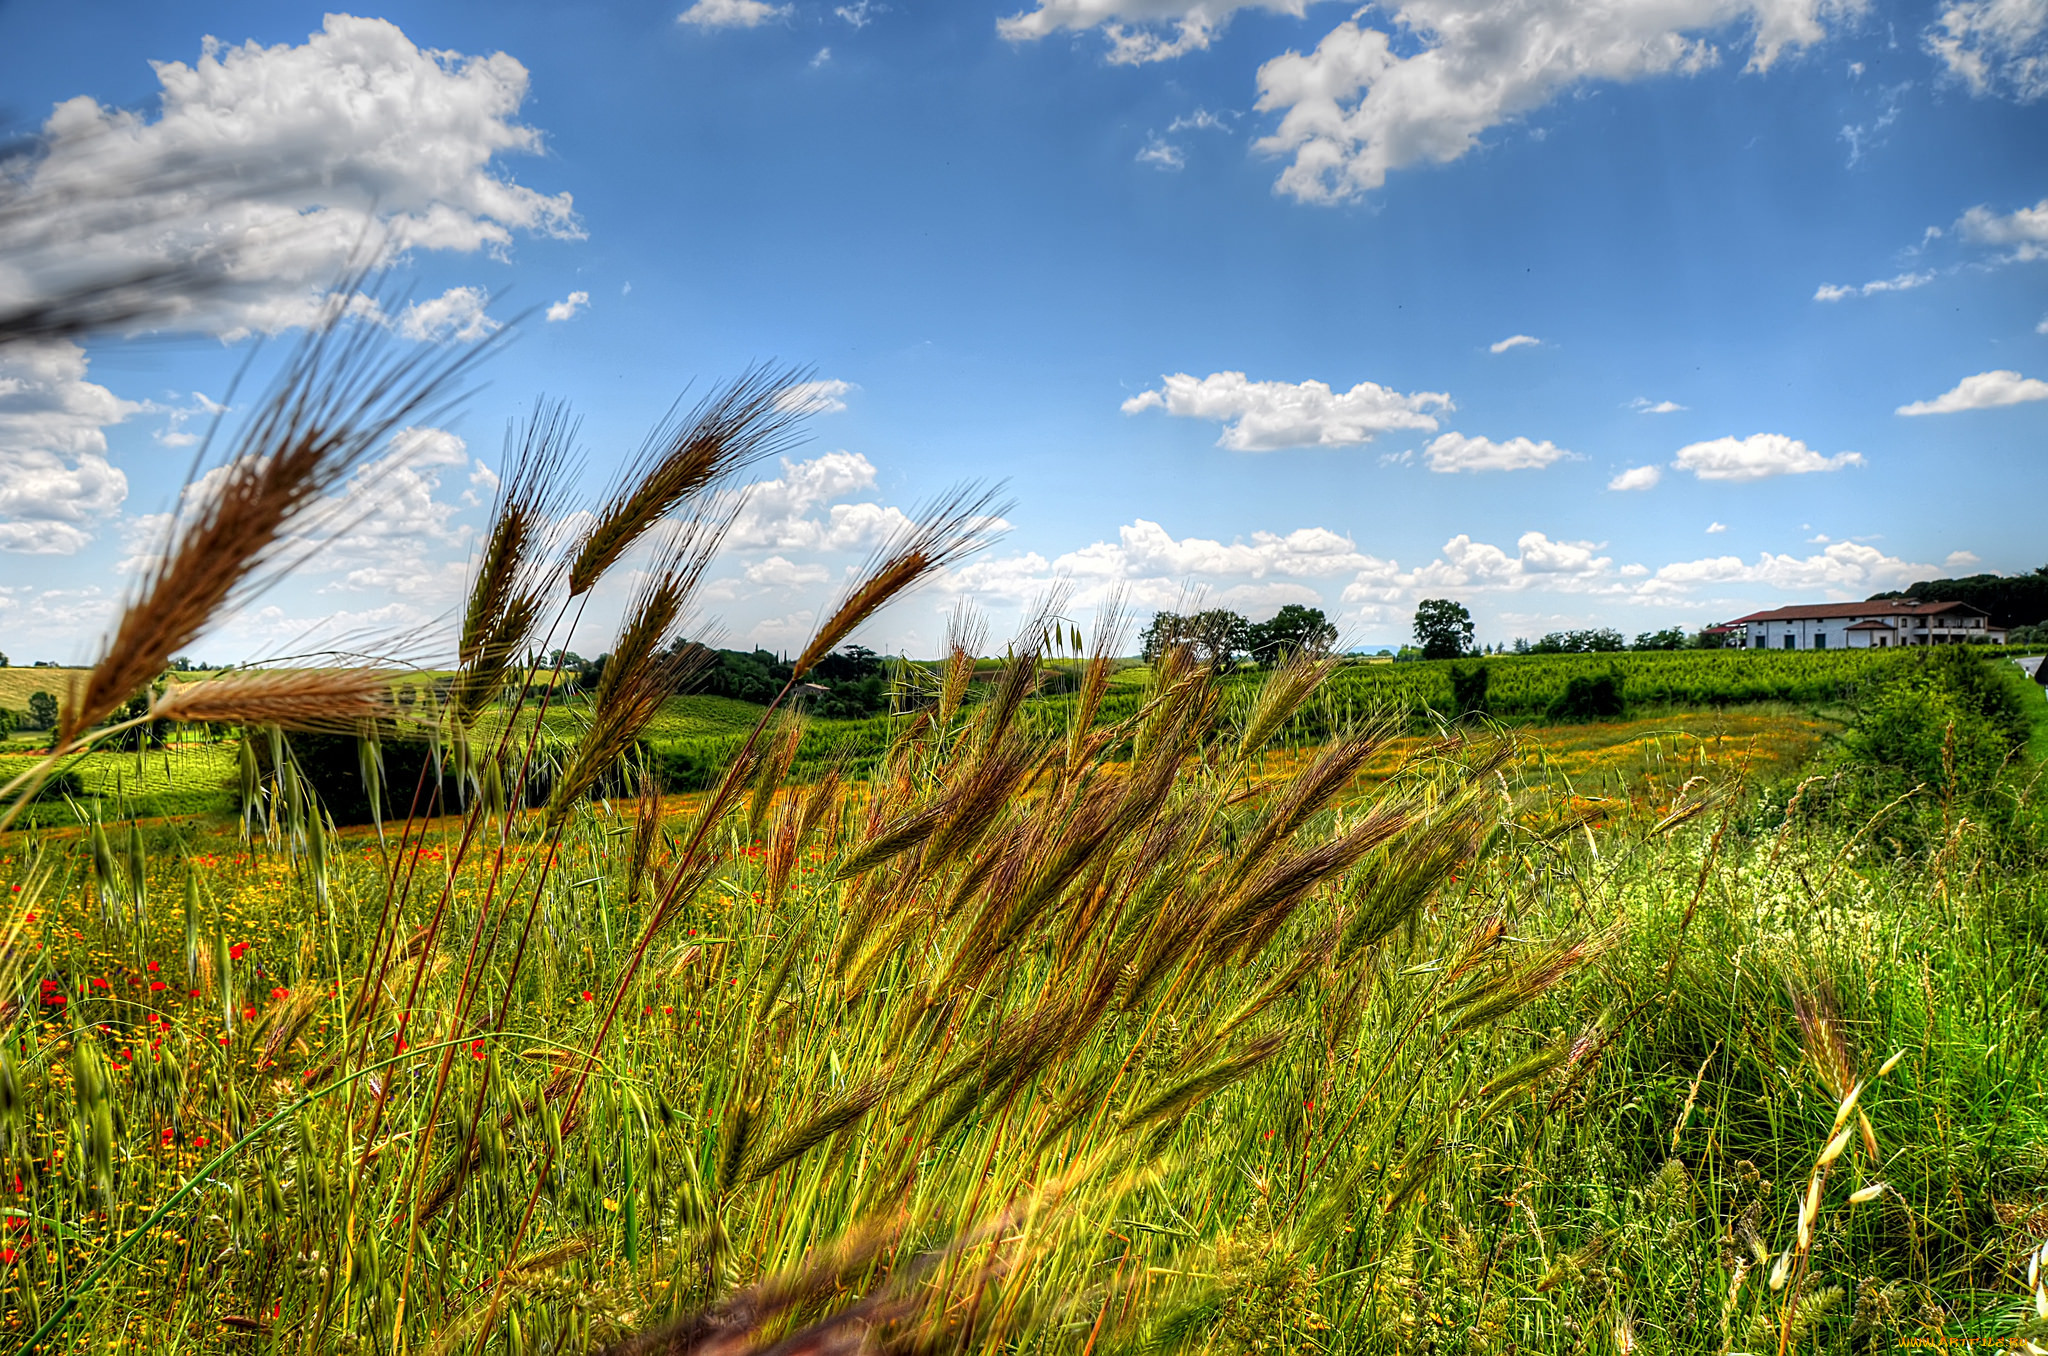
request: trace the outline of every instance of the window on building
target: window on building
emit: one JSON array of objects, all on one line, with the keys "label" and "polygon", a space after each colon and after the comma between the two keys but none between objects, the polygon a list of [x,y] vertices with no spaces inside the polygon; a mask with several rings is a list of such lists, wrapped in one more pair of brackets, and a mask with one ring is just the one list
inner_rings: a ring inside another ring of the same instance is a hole
[{"label": "window on building", "polygon": [[1783,640],[1783,648],[1790,649],[1796,648],[1796,637],[1792,634],[1788,633]]},{"label": "window on building", "polygon": [[1814,639],[1814,648],[1819,649],[1823,649],[1827,648],[1827,635],[1823,632],[1817,633]]}]

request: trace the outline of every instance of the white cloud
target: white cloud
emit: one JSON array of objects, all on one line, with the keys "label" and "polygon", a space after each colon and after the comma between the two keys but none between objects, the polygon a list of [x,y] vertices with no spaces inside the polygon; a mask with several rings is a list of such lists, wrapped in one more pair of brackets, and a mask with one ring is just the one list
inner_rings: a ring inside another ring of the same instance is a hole
[{"label": "white cloud", "polygon": [[140,412],[164,415],[165,425],[152,433],[153,439],[166,448],[182,448],[196,446],[202,437],[186,428],[189,423],[202,418],[211,419],[225,412],[226,406],[212,400],[202,392],[190,392],[190,402],[182,405],[163,405],[147,401],[138,407]]},{"label": "white cloud", "polygon": [[1628,469],[1616,475],[1608,482],[1607,489],[1614,491],[1647,491],[1661,482],[1662,471],[1657,465],[1646,465]]},{"label": "white cloud", "polygon": [[813,56],[808,64],[811,69],[817,69],[830,62],[832,54],[830,46],[822,46]]},{"label": "white cloud", "polygon": [[1184,168],[1185,158],[1183,151],[1178,146],[1163,140],[1154,134],[1134,157],[1138,163],[1151,165],[1163,171],[1177,171]]},{"label": "white cloud", "polygon": [[1865,463],[1862,455],[1853,451],[1826,456],[1812,450],[1802,441],[1781,434],[1759,433],[1743,439],[1727,437],[1690,444],[1677,452],[1673,465],[1704,480],[1747,482],[1780,475],[1828,472]]},{"label": "white cloud", "polygon": [[1791,592],[1829,591],[1852,594],[1869,592],[1873,587],[1931,577],[1936,567],[1892,557],[1865,543],[1841,542],[1828,545],[1821,553],[1803,558],[1764,552],[1753,565],[1731,555],[1669,564],[1656,571],[1654,578],[1643,586],[1645,594],[1656,595],[1688,590],[1699,585],[1756,584]]},{"label": "white cloud", "polygon": [[1880,293],[1909,290],[1923,286],[1932,281],[1936,275],[1930,271],[1903,273],[1889,279],[1874,280],[1858,286],[1823,284],[1816,290],[1813,299],[1817,301],[1832,302],[1855,296],[1868,296]]},{"label": "white cloud", "polygon": [[1037,0],[1036,8],[998,20],[998,34],[1013,42],[1034,40],[1062,30],[1081,31],[1101,27],[1110,43],[1109,61],[1118,65],[1163,61],[1206,48],[1234,14],[1242,10],[1261,9],[1301,17],[1312,0]]},{"label": "white cloud", "polygon": [[1497,355],[1518,347],[1540,345],[1542,341],[1530,335],[1519,333],[1489,345],[1490,352]]},{"label": "white cloud", "polygon": [[1689,408],[1668,399],[1654,402],[1642,397],[1636,397],[1628,407],[1638,413],[1651,414],[1666,414],[1684,411]]},{"label": "white cloud", "polygon": [[126,475],[107,461],[104,426],[122,421],[141,407],[86,379],[87,356],[79,344],[61,342],[13,344],[0,349],[0,550],[44,554],[73,554],[91,541],[91,524],[120,508],[127,495]]},{"label": "white cloud", "polygon": [[1952,389],[1933,399],[1914,402],[1897,407],[1896,413],[1903,416],[1943,414],[1992,408],[2048,399],[2048,381],[2023,377],[2013,370],[1995,370],[1965,377]]},{"label": "white cloud", "polygon": [[786,16],[791,8],[787,5],[773,5],[761,0],[695,0],[694,4],[677,15],[677,22],[705,29],[732,28],[752,28],[774,19]]},{"label": "white cloud", "polygon": [[1377,189],[1390,171],[1414,164],[1452,162],[1473,148],[1487,130],[1531,112],[1582,83],[1695,73],[1721,61],[1713,35],[1747,38],[1749,71],[1766,72],[1784,52],[1812,45],[1827,36],[1828,22],[1861,12],[1867,0],[1617,0],[1596,6],[1573,0],[1400,0],[1390,5],[1388,30],[1363,27],[1360,12],[1328,33],[1308,55],[1292,51],[1266,62],[1258,73],[1259,110],[1282,115],[1277,130],[1257,144],[1268,153],[1293,157],[1277,183],[1278,191],[1311,203],[1336,201]]},{"label": "white cloud", "polygon": [[1446,432],[1432,441],[1424,451],[1432,472],[1447,473],[1539,469],[1575,455],[1547,440],[1537,442],[1525,437],[1516,437],[1498,442],[1479,436],[1468,436],[1455,432]]},{"label": "white cloud", "polygon": [[160,326],[236,337],[304,325],[321,314],[323,290],[374,241],[394,255],[410,249],[505,253],[517,231],[580,237],[569,194],[543,195],[496,172],[497,156],[542,150],[539,131],[513,121],[527,93],[528,71],[506,53],[478,56],[420,49],[390,22],[335,14],[301,45],[229,47],[208,39],[198,61],[155,63],[161,89],[155,118],[104,108],[83,96],[58,105],[43,127],[43,153],[25,167],[10,268],[0,270],[0,301],[22,301],[51,290],[202,257],[221,261],[224,283],[173,299]]},{"label": "white cloud", "polygon": [[489,297],[481,288],[470,286],[451,287],[437,298],[408,304],[397,319],[397,329],[404,336],[413,340],[471,342],[487,337],[501,326],[486,313]]},{"label": "white cloud", "polygon": [[2048,95],[2048,6],[2037,0],[1959,0],[1948,5],[1923,37],[1928,51],[1940,60],[1949,76],[1963,82],[1976,96],[2004,93],[2024,103]]},{"label": "white cloud", "polygon": [[1187,130],[1216,130],[1229,131],[1228,125],[1221,116],[1202,107],[1198,107],[1189,114],[1177,115],[1170,123],[1168,129],[1169,134]]},{"label": "white cloud", "polygon": [[549,323],[556,323],[569,320],[589,305],[589,292],[582,290],[576,290],[560,301],[552,303],[545,310],[545,320]]},{"label": "white cloud", "polygon": [[1944,567],[1951,570],[1966,570],[1981,563],[1981,558],[1969,550],[1958,550],[1948,554],[1944,559]]},{"label": "white cloud", "polygon": [[874,488],[877,470],[865,456],[840,450],[799,462],[784,459],[780,476],[753,486],[727,540],[735,549],[796,550],[852,550],[867,547],[910,521],[900,509],[874,502],[834,503],[856,492]]},{"label": "white cloud", "polygon": [[836,16],[857,30],[862,28],[872,21],[872,15],[886,10],[886,6],[873,3],[873,0],[856,0],[855,4],[838,6],[834,11]]},{"label": "white cloud", "polygon": [[1448,394],[1426,392],[1403,394],[1371,382],[1361,382],[1342,394],[1315,379],[1296,383],[1248,380],[1244,372],[1218,372],[1199,379],[1183,372],[1164,377],[1162,387],[1127,399],[1120,408],[1128,415],[1159,407],[1172,416],[1218,420],[1226,425],[1217,445],[1238,451],[1262,451],[1311,446],[1352,446],[1368,442],[1377,434],[1398,429],[1437,430],[1438,422],[1431,410],[1447,411],[1455,408]]},{"label": "white cloud", "polygon": [[816,564],[797,564],[780,555],[771,555],[747,566],[743,576],[750,583],[771,588],[785,588],[820,584],[829,580],[832,574],[826,567]]},{"label": "white cloud", "polygon": [[860,388],[853,383],[838,379],[822,379],[794,385],[783,390],[778,396],[777,403],[782,410],[811,414],[834,413],[847,408],[844,396]]},{"label": "white cloud", "polygon": [[1718,521],[1713,521],[1709,525],[1704,531],[1708,534],[1714,534],[1725,533],[1727,530],[1727,525]]},{"label": "white cloud", "polygon": [[1956,223],[1956,230],[1973,243],[2012,247],[2011,259],[2027,261],[2048,256],[2048,197],[2031,207],[2021,208],[2006,214],[1998,214],[1981,205],[1969,209]]}]

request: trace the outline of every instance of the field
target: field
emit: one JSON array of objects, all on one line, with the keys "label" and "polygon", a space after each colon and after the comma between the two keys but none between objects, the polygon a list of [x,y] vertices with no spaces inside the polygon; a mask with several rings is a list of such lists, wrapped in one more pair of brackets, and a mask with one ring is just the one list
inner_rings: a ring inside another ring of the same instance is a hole
[{"label": "field", "polygon": [[[484,811],[378,836],[278,814],[252,842],[195,820],[112,834],[113,861],[17,835],[0,859],[19,899],[12,1036],[0,1066],[14,1173],[4,1321],[69,1349],[147,1343],[197,1351],[476,1342],[493,1351],[575,1350],[706,1306],[766,1336],[888,1311],[900,1333],[977,1351],[1849,1351],[2009,1338],[2028,1311],[2025,1252],[2048,1233],[2048,1092],[2033,996],[2048,980],[2048,876],[1999,868],[1967,837],[1935,861],[1897,861],[1786,805],[1831,724],[1791,705],[1429,736],[1396,725],[1315,744],[1256,736],[1290,724],[1248,684],[1136,688],[1136,761],[1108,743],[1078,760],[1065,728],[972,706],[896,748],[888,777],[583,808],[564,821]],[[1052,770],[971,820],[930,819],[951,794],[1050,759]],[[958,822],[966,840],[905,845],[891,825]],[[1007,886],[974,859],[1036,863]],[[221,746],[187,746],[143,764],[215,759]],[[1123,829],[1089,849],[1081,826],[1102,815]],[[580,1091],[576,1049],[606,1051]],[[381,917],[390,881],[399,882],[404,923]],[[542,937],[513,946],[530,898]]]}]

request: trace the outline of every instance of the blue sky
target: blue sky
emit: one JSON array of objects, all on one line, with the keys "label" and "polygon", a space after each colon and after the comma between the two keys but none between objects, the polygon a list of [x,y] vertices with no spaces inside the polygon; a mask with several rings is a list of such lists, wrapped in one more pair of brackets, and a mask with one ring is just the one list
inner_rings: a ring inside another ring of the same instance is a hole
[{"label": "blue sky", "polygon": [[[2032,569],[2048,556],[2048,0],[1883,5],[1842,0],[1422,0],[1361,10],[1304,0],[1000,0],[995,5],[694,0],[688,5],[395,5],[345,16],[293,4],[0,6],[0,97],[18,129],[52,131],[46,161],[16,167],[51,181],[97,154],[138,183],[175,153],[224,149],[313,171],[256,205],[170,203],[154,231],[70,247],[64,267],[293,224],[296,234],[245,262],[242,286],[155,331],[0,356],[0,647],[17,661],[85,658],[177,498],[197,434],[253,346],[258,378],[368,225],[393,241],[406,294],[371,316],[402,344],[464,345],[515,319],[462,409],[394,447],[377,508],[201,649],[236,660],[401,633],[426,658],[458,596],[507,420],[544,392],[581,413],[591,496],[680,393],[769,358],[812,365],[822,383],[804,446],[768,466],[707,604],[726,638],[795,649],[841,577],[907,509],[966,476],[1008,479],[1012,530],[994,549],[870,627],[869,644],[930,654],[962,595],[1005,629],[1062,580],[1078,619],[1120,587],[1140,614],[1194,596],[1262,617],[1287,601],[1324,606],[1354,644],[1398,644],[1421,597],[1465,601],[1488,642],[1574,625],[1694,626],[1769,604],[1860,596],[1939,573]],[[0,297],[33,295],[42,274],[0,262]],[[602,606],[576,644],[603,649]]]}]

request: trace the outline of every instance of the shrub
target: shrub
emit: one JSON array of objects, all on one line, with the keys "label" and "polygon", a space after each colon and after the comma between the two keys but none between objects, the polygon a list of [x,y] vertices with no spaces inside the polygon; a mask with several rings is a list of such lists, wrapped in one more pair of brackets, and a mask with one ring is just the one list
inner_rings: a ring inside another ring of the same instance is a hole
[{"label": "shrub", "polygon": [[1491,671],[1483,664],[1469,668],[1453,667],[1450,672],[1453,711],[1459,716],[1488,714],[1488,691]]},{"label": "shrub", "polygon": [[1617,718],[1625,713],[1624,679],[1618,671],[1611,671],[1603,674],[1574,676],[1569,680],[1563,692],[1551,702],[1547,713],[1553,720],[1582,721]]}]

